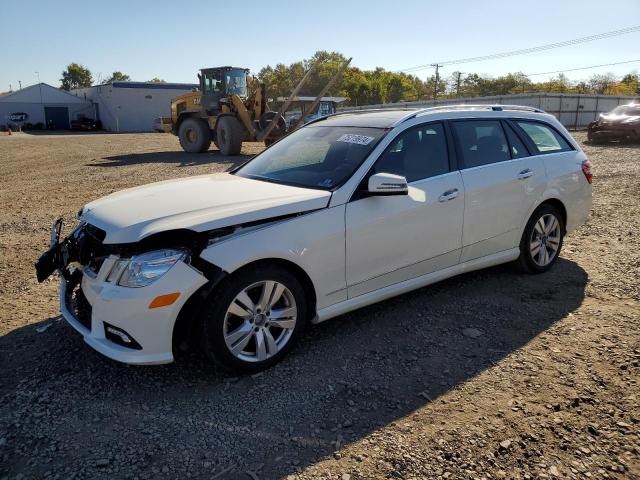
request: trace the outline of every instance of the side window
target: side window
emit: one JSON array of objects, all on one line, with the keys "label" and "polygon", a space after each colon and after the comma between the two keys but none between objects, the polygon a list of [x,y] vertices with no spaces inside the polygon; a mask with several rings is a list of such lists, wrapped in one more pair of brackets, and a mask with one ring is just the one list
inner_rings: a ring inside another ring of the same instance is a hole
[{"label": "side window", "polygon": [[449,163],[446,137],[443,125],[439,123],[433,123],[412,128],[398,135],[377,161],[373,168],[374,173],[390,173],[405,176],[408,182],[411,182],[443,174],[449,172]]},{"label": "side window", "polygon": [[205,89],[210,92],[217,92],[221,91],[222,81],[220,75],[216,73],[210,73],[205,76]]},{"label": "side window", "polygon": [[461,151],[464,168],[470,168],[500,162],[510,159],[509,148],[503,129],[499,121],[492,121],[480,120],[470,121],[456,121],[452,122],[459,144]]},{"label": "side window", "polygon": [[526,157],[530,156],[530,155],[526,147],[517,135],[513,130],[510,125],[505,123],[504,126],[510,146],[511,152],[511,157],[514,159]]},{"label": "side window", "polygon": [[517,121],[517,123],[536,146],[540,154],[541,153],[552,153],[572,150],[571,147],[563,137],[558,134],[555,130],[549,126],[537,122]]}]

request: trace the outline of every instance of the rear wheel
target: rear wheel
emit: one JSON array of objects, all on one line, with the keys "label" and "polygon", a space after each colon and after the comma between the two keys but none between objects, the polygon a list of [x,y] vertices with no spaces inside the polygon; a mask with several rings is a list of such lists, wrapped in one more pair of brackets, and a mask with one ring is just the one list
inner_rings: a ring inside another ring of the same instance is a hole
[{"label": "rear wheel", "polygon": [[296,276],[287,270],[274,266],[244,270],[232,275],[211,295],[211,302],[205,314],[204,323],[206,347],[213,359],[231,369],[250,373],[265,369],[280,361],[293,346],[302,332],[306,323],[307,307],[304,291]]},{"label": "rear wheel", "polygon": [[205,122],[197,118],[186,118],[180,125],[178,134],[180,143],[184,151],[191,153],[200,153],[209,149],[211,142],[211,132]]},{"label": "rear wheel", "polygon": [[240,154],[243,136],[243,126],[237,119],[231,116],[224,116],[218,120],[216,130],[216,143],[221,153],[225,155],[236,155]]},{"label": "rear wheel", "polygon": [[563,218],[558,209],[548,204],[543,204],[533,213],[526,226],[520,244],[520,255],[518,262],[522,269],[531,273],[541,273],[550,269],[557,260],[561,250],[565,228]]}]

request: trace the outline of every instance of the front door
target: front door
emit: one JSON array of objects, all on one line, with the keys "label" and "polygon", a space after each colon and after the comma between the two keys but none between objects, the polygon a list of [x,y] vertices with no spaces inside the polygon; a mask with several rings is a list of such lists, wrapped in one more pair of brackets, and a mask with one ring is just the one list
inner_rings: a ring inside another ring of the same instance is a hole
[{"label": "front door", "polygon": [[[399,134],[376,162],[370,173],[390,173],[405,176],[409,184],[409,194],[394,196],[368,196],[359,193],[346,205],[346,273],[349,299],[357,296],[457,264],[460,256],[464,200],[464,191],[460,172],[451,169],[444,126],[438,122],[413,127]],[[360,191],[366,190],[366,179]]]}]

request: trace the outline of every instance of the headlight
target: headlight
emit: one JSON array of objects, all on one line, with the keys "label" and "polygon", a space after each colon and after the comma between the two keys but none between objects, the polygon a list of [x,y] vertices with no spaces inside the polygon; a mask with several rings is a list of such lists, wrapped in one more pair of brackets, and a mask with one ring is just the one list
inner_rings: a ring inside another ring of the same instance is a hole
[{"label": "headlight", "polygon": [[148,285],[160,278],[170,270],[177,262],[188,258],[188,254],[185,250],[169,249],[164,249],[117,260],[107,278],[107,281],[115,283],[121,286],[130,287],[143,287]]},{"label": "headlight", "polygon": [[623,121],[622,123],[624,124],[631,125],[635,125],[640,124],[640,118],[630,118],[628,119]]}]

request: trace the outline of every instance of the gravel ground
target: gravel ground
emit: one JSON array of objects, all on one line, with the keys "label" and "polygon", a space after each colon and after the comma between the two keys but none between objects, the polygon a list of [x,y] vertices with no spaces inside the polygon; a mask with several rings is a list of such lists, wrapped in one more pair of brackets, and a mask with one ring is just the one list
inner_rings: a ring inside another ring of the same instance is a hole
[{"label": "gravel ground", "polygon": [[[567,237],[561,259],[551,272],[538,276],[521,275],[508,265],[467,274],[352,313],[309,329],[300,344],[282,364],[259,375],[237,378],[221,375],[197,354],[178,364],[137,368],[112,362],[95,352],[58,316],[57,281],[36,284],[32,263],[46,247],[51,222],[59,213],[71,218],[83,203],[113,191],[157,180],[228,169],[244,158],[227,159],[216,151],[195,155],[182,154],[174,136],[157,134],[16,135],[0,137],[0,298],[0,478],[179,478],[226,479],[319,478],[345,480],[380,478],[416,479],[453,478],[640,478],[640,237],[640,146],[584,146],[595,167],[594,208],[589,223]],[[249,156],[261,148],[250,143],[243,152]]]}]

